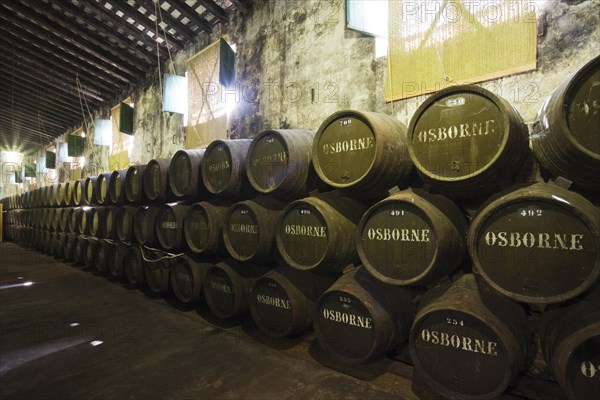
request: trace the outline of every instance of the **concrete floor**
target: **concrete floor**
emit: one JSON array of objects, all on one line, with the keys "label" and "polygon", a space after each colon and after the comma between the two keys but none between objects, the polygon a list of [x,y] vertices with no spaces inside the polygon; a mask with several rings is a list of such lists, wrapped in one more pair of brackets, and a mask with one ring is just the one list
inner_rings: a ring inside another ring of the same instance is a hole
[{"label": "concrete floor", "polygon": [[218,327],[202,307],[183,307],[171,296],[157,296],[106,278],[95,273],[11,243],[0,243],[0,399],[156,399],[160,398],[187,399],[385,399],[400,398],[390,391],[323,366],[306,354],[317,353],[314,341],[303,340],[262,343],[254,338],[256,331],[246,318]]}]

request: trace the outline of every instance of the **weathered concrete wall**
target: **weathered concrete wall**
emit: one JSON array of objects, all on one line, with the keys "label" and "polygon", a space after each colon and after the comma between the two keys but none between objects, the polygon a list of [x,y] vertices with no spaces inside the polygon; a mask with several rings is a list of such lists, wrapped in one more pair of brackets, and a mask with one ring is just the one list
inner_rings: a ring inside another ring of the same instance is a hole
[{"label": "weathered concrete wall", "polygon": [[[408,125],[413,112],[427,96],[422,96],[387,104],[383,100],[386,58],[375,59],[374,39],[345,30],[344,0],[267,0],[254,2],[247,14],[235,13],[228,25],[221,26],[211,35],[176,54],[174,61],[176,72],[183,75],[188,58],[224,34],[228,34],[231,42],[237,45],[236,63],[237,103],[230,120],[231,137],[250,137],[268,128],[302,127],[316,130],[324,119],[333,112],[347,108],[388,113]],[[538,67],[537,71],[507,77],[484,83],[485,87],[510,100],[528,122],[532,122],[545,97],[565,78],[600,53],[600,0],[568,1],[547,1],[539,16]],[[136,107],[134,127],[135,131],[132,163],[147,163],[151,158],[170,157],[185,144],[182,115],[162,112],[158,73],[154,70],[131,94]],[[94,145],[95,158],[89,148],[85,155],[86,160],[94,160],[97,172],[108,169],[108,151]]]}]

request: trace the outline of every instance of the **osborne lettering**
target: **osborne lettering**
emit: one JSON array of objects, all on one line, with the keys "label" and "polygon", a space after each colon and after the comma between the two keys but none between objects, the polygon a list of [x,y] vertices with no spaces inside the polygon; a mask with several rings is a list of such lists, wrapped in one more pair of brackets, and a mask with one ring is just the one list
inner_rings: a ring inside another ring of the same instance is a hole
[{"label": "osborne lettering", "polygon": [[224,283],[216,281],[211,281],[211,287],[216,290],[225,293],[231,294],[232,292],[231,287]]},{"label": "osborne lettering", "polygon": [[363,316],[356,315],[324,308],[323,311],[323,318],[333,321],[363,328],[368,329],[372,329],[372,318]]},{"label": "osborne lettering", "polygon": [[277,153],[266,156],[259,158],[253,160],[253,166],[257,167],[276,162],[281,162],[283,163],[287,161],[287,156],[288,156],[286,152],[281,152]]},{"label": "osborne lettering", "polygon": [[414,242],[430,242],[429,234],[430,230],[428,229],[410,229],[370,228],[367,232],[367,236],[369,240],[382,241],[391,241]]},{"label": "osborne lettering", "polygon": [[260,303],[268,305],[275,307],[280,308],[291,310],[292,308],[290,299],[286,300],[266,295],[258,294],[257,295],[257,301]]},{"label": "osborne lettering", "polygon": [[225,161],[213,163],[209,163],[207,164],[208,168],[208,171],[213,173],[228,169],[229,169],[230,166],[229,161],[225,160]]},{"label": "osborne lettering", "polygon": [[483,339],[474,339],[467,337],[454,334],[451,335],[445,332],[441,332],[432,330],[423,329],[421,332],[421,339],[425,342],[446,347],[451,347],[465,351],[484,354],[493,356],[497,356],[497,342],[487,341]]},{"label": "osborne lettering", "polygon": [[177,222],[173,221],[164,221],[163,223],[162,221],[161,227],[164,229],[177,229],[178,227]]},{"label": "osborne lettering", "polygon": [[322,226],[314,226],[292,225],[285,225],[284,230],[285,234],[289,235],[300,236],[323,237],[327,237],[326,227]]},{"label": "osborne lettering", "polygon": [[248,224],[230,224],[230,231],[232,232],[241,233],[254,234],[258,234],[258,225]]},{"label": "osborne lettering", "polygon": [[523,233],[515,232],[506,232],[502,231],[498,232],[488,231],[485,236],[485,241],[488,246],[509,247],[519,247],[547,249],[570,250],[579,251],[584,249],[581,241],[584,235],[580,234],[535,233],[527,232]]},{"label": "osborne lettering", "polygon": [[484,136],[495,132],[495,120],[492,119],[481,122],[466,123],[444,127],[433,128],[428,130],[423,130],[418,133],[418,141],[423,143],[450,140],[460,138],[465,138],[475,136]]},{"label": "osborne lettering", "polygon": [[323,145],[322,151],[325,155],[342,153],[368,149],[374,147],[374,137],[367,137],[365,138],[353,139],[335,142]]}]

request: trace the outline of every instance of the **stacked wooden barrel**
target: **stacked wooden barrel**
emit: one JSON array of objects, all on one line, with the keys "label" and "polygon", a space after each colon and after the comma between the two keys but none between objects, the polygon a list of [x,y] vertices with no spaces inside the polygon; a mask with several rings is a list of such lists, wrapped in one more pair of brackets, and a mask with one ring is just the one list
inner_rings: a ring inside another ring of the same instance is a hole
[{"label": "stacked wooden barrel", "polygon": [[[544,104],[534,125],[533,152],[529,150],[528,129],[514,107],[506,100],[475,85],[456,85],[432,95],[416,111],[407,128],[394,118],[383,114],[345,110],[327,117],[316,132],[303,129],[272,129],[258,134],[254,139],[216,140],[205,149],[179,150],[171,157],[72,182],[60,183],[2,200],[7,237],[136,286],[147,286],[154,293],[173,291],[180,303],[205,305],[217,318],[229,319],[248,311],[262,333],[277,338],[301,335],[313,328],[320,346],[338,362],[365,363],[406,350],[416,371],[433,390],[450,399],[497,399],[514,384],[535,355],[533,343],[539,343],[549,371],[571,399],[587,399],[598,393],[600,324],[596,296],[600,271],[600,235],[598,151],[599,61],[595,59],[558,87]],[[534,175],[538,157],[543,174]]]}]

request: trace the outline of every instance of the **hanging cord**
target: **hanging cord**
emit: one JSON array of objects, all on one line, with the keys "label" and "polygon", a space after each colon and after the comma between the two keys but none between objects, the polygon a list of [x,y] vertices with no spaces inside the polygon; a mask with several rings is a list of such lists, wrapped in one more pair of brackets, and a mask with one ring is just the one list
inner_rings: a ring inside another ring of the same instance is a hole
[{"label": "hanging cord", "polygon": [[[155,23],[155,38],[157,54],[158,77],[159,79],[159,87],[161,95],[162,97],[162,81],[161,70],[160,49],[158,40],[157,40],[159,36],[158,23],[158,18],[156,18]],[[155,15],[159,14],[158,13],[157,8],[159,8],[157,2],[154,3],[155,7]]]},{"label": "hanging cord", "polygon": [[[90,109],[86,99],[83,94],[83,89],[78,75],[78,71],[77,69],[76,78],[76,83],[81,110],[82,114],[83,124],[86,131],[86,135],[91,139],[91,134],[89,126],[86,122],[86,118],[84,108],[84,103],[88,112],[88,116],[91,122],[91,125],[95,132],[95,123]],[[97,159],[96,155],[96,151],[92,142],[91,146],[92,159],[95,160]]]},{"label": "hanging cord", "polygon": [[[173,74],[176,75],[176,72],[175,67],[171,53],[167,35],[165,28],[161,25],[162,32],[163,30],[163,35],[164,37],[171,68]],[[159,0],[156,0],[155,5],[155,13],[156,15],[156,10],[158,10],[158,16],[160,17],[160,21],[164,26],[164,22],[162,16],[162,12],[161,8],[158,4]],[[156,34],[158,38],[158,29],[156,33]]]}]

